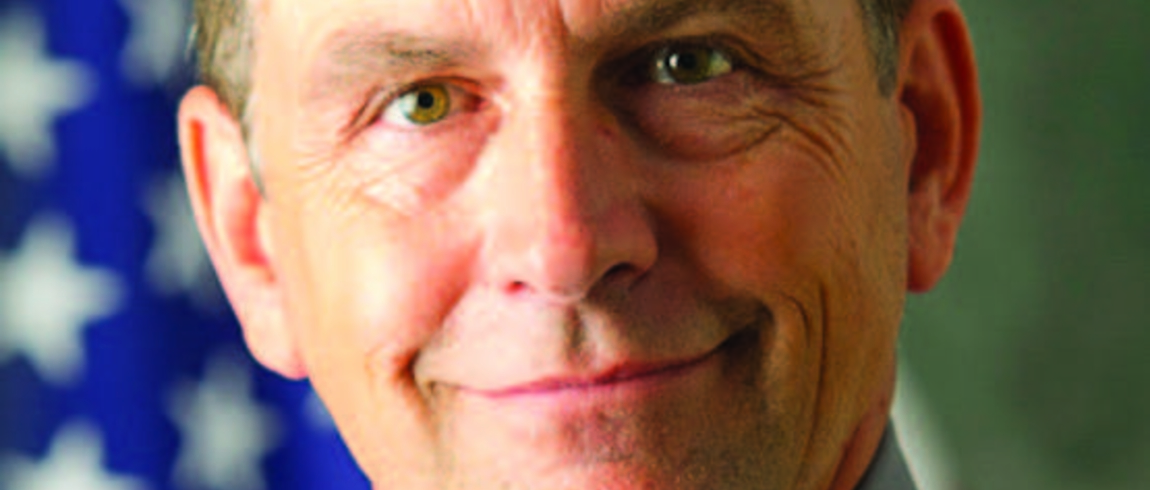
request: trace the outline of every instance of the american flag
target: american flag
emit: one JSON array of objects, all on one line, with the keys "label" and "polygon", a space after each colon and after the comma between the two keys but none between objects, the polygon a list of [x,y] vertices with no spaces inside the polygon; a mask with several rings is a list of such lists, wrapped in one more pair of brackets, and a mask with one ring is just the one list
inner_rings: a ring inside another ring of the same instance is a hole
[{"label": "american flag", "polygon": [[174,112],[191,79],[185,54],[190,0],[0,0],[0,490],[274,489],[369,488],[307,383],[288,382],[257,366],[243,346],[239,328],[221,292],[195,230],[179,171]]}]

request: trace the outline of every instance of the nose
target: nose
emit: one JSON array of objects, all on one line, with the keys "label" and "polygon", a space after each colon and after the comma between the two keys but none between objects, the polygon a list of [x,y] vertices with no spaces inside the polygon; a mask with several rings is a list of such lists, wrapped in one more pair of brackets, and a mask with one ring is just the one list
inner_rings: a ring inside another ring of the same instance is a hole
[{"label": "nose", "polygon": [[642,177],[637,166],[627,161],[623,143],[607,118],[596,117],[592,105],[580,102],[561,89],[521,98],[508,109],[505,121],[486,149],[482,164],[487,171],[484,213],[485,240],[482,255],[488,283],[508,295],[552,302],[569,303],[580,301],[598,289],[624,291],[645,274],[657,260],[656,233],[643,201]]}]

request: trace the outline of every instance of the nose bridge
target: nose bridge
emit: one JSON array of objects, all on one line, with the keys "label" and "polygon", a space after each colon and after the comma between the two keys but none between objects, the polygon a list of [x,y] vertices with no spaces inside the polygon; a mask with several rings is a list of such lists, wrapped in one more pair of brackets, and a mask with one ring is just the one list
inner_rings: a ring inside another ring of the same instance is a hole
[{"label": "nose bridge", "polygon": [[510,293],[571,302],[583,297],[610,271],[619,267],[642,268],[647,260],[637,241],[624,235],[640,231],[625,223],[628,197],[619,192],[621,175],[602,160],[610,152],[601,147],[609,143],[596,137],[590,107],[555,70],[544,70],[530,89],[518,93],[512,100],[490,158],[495,181],[493,200],[502,204],[493,211],[488,233],[488,259],[496,286]]},{"label": "nose bridge", "polygon": [[557,244],[584,245],[590,233],[590,226],[597,216],[602,213],[606,190],[601,184],[596,188],[588,180],[589,174],[597,165],[588,157],[592,149],[585,146],[596,142],[581,142],[581,129],[571,99],[557,90],[538,94],[534,103],[525,104],[520,123],[526,136],[523,157],[525,161],[523,169],[533,208],[525,210],[538,221],[537,225],[545,237],[557,240]]}]

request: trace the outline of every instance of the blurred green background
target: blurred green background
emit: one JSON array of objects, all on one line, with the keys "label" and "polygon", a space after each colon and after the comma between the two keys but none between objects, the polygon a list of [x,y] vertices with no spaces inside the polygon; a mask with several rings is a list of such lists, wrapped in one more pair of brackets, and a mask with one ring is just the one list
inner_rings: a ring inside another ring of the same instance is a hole
[{"label": "blurred green background", "polygon": [[933,293],[910,299],[902,337],[901,355],[949,453],[949,464],[964,489],[1150,489],[1150,301],[1150,129],[1150,3],[1145,0],[961,0],[973,31],[981,69],[985,110],[983,145],[974,193],[950,275]]}]

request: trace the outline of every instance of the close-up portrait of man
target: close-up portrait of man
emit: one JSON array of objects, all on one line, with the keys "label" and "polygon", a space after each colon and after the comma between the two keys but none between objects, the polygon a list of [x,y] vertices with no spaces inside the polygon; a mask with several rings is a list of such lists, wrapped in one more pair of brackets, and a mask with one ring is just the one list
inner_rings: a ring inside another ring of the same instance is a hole
[{"label": "close-up portrait of man", "polygon": [[889,420],[895,390],[896,346],[907,294],[930,291],[948,270],[971,189],[979,141],[981,106],[972,43],[957,0],[195,0],[193,36],[202,83],[183,96],[178,119],[183,168],[199,231],[255,359],[286,378],[310,380],[366,477],[379,489],[711,489],[896,490],[913,488]]}]

